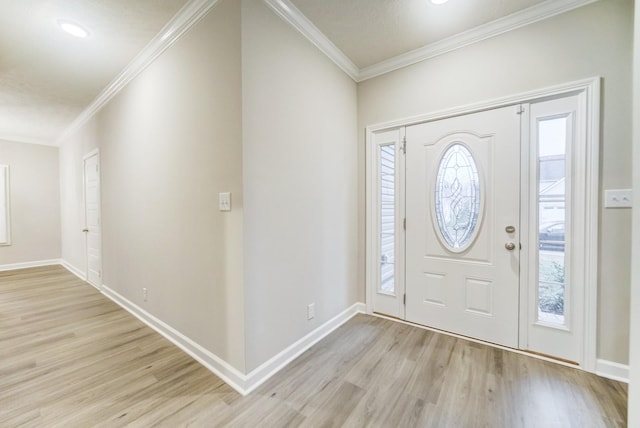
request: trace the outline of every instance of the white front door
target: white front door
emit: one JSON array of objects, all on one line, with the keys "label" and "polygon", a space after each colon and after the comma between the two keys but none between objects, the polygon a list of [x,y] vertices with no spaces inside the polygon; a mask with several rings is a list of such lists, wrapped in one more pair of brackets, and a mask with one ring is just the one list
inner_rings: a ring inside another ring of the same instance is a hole
[{"label": "white front door", "polygon": [[84,158],[84,185],[85,207],[85,227],[83,231],[86,237],[87,261],[87,281],[96,287],[100,287],[102,283],[101,273],[102,269],[101,244],[101,218],[100,195],[100,175],[99,156],[96,151]]},{"label": "white front door", "polygon": [[519,107],[512,106],[406,127],[406,317],[408,321],[510,347],[518,348],[519,297],[520,201],[520,124]]}]

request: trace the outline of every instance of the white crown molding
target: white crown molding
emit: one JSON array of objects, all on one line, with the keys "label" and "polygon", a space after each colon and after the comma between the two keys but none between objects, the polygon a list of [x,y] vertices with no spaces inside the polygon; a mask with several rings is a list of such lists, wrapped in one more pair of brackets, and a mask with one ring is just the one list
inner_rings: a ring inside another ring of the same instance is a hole
[{"label": "white crown molding", "polygon": [[0,140],[8,142],[22,143],[29,144],[41,145],[50,146],[56,146],[55,141],[46,139],[34,138],[29,137],[12,135],[0,134]]},{"label": "white crown molding", "polygon": [[555,16],[594,2],[598,0],[547,0],[547,1],[464,32],[389,59],[360,70],[358,81],[362,81],[423,61],[505,33]]},{"label": "white crown molding", "polygon": [[89,120],[102,108],[123,88],[168,48],[172,45],[218,3],[220,0],[191,0],[181,9],[124,69],[70,125],[66,129],[56,140],[56,145],[60,145],[63,141],[75,132]]},{"label": "white crown molding", "polygon": [[267,5],[278,15],[291,25],[302,34],[327,56],[348,75],[354,80],[358,81],[360,71],[356,65],[338,48],[304,15],[288,0],[264,0]]},{"label": "white crown molding", "polygon": [[[448,38],[367,67],[360,69],[288,0],[263,0],[273,11],[301,33],[355,81],[360,82],[472,44],[563,13],[599,0],[549,0],[532,7]],[[217,4],[220,0],[190,0],[162,30],[64,131],[54,142],[11,136],[0,136],[2,140],[44,145],[59,145],[88,121],[123,88]]]},{"label": "white crown molding", "polygon": [[275,12],[294,27],[322,51],[355,81],[360,82],[423,61],[499,35],[507,32],[563,13],[594,2],[598,0],[548,0],[539,4],[456,35],[361,69],[354,65],[343,52],[339,49],[288,0],[264,0]]}]

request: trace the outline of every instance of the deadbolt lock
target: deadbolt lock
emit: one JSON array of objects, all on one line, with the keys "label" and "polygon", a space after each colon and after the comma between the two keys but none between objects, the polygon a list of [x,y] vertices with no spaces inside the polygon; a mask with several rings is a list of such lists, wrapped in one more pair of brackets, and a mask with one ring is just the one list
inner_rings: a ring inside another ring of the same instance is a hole
[{"label": "deadbolt lock", "polygon": [[505,227],[505,231],[510,234],[515,232],[515,230],[516,230],[514,226],[513,226],[510,225]]}]

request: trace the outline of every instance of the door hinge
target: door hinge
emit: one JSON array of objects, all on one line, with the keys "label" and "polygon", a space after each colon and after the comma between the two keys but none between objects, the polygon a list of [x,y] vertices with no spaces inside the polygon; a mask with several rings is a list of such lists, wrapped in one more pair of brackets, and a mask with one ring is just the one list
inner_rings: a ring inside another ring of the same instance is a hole
[{"label": "door hinge", "polygon": [[405,153],[406,155],[406,136],[404,136],[402,142],[401,149],[404,155]]},{"label": "door hinge", "polygon": [[403,304],[406,305],[406,293],[404,293],[403,298]]},{"label": "door hinge", "polygon": [[406,230],[406,218],[404,218],[403,221],[403,230],[407,231]]}]

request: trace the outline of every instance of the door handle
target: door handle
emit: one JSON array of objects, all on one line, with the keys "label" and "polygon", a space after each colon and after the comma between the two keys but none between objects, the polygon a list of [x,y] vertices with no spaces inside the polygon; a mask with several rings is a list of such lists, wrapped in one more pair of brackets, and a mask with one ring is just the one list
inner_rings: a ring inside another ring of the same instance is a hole
[{"label": "door handle", "polygon": [[82,232],[87,233],[90,231],[88,230],[90,229],[86,228],[82,230]]},{"label": "door handle", "polygon": [[513,251],[516,247],[515,243],[511,242],[507,242],[505,245],[505,248],[510,251]]}]

